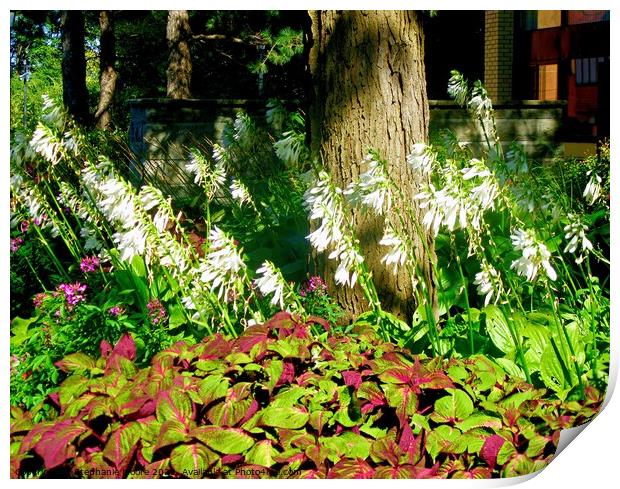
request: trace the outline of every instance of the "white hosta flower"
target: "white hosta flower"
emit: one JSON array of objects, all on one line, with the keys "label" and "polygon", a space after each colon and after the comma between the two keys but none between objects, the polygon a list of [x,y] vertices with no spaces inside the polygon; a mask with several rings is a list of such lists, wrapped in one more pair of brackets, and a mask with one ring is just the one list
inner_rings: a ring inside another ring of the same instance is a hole
[{"label": "white hosta flower", "polygon": [[328,257],[330,259],[335,259],[339,260],[339,263],[335,273],[335,280],[336,284],[347,285],[353,288],[357,280],[359,273],[359,266],[363,263],[364,259],[357,251],[353,245],[348,239],[343,239],[337,247]]},{"label": "white hosta flower", "polygon": [[364,158],[364,162],[368,164],[369,169],[360,175],[358,182],[350,184],[344,192],[347,196],[353,205],[361,204],[372,208],[377,214],[382,215],[384,211],[389,211],[391,207],[392,199],[389,183],[383,164],[375,160],[373,156],[370,154]]},{"label": "white hosta flower", "polygon": [[423,224],[427,230],[432,230],[436,237],[442,224],[445,225],[451,232],[455,229],[457,222],[461,228],[467,228],[467,203],[461,195],[457,194],[453,188],[446,187],[437,192],[433,185],[429,184],[427,191],[418,194],[413,198],[420,200],[420,208],[429,208],[423,219]]},{"label": "white hosta flower", "polygon": [[273,305],[279,305],[280,309],[284,309],[284,295],[286,283],[281,273],[271,261],[265,261],[257,271],[259,277],[254,280],[254,282],[264,296],[274,294],[270,302]]},{"label": "white hosta flower", "polygon": [[[589,205],[593,205],[599,198],[601,194],[602,190],[601,185],[602,180],[600,176],[593,174],[587,184],[584,190],[583,197],[585,198]],[[591,171],[587,171],[587,175],[591,175]]]},{"label": "white hosta flower", "polygon": [[549,260],[551,255],[544,243],[538,242],[533,232],[528,230],[517,229],[511,236],[513,246],[516,251],[522,251],[522,256],[512,262],[511,268],[516,270],[518,274],[525,277],[529,281],[533,281],[537,276],[541,266],[550,280],[557,280],[557,274]]},{"label": "white hosta flower", "polygon": [[477,291],[479,295],[485,295],[485,300],[484,304],[485,308],[494,298],[494,304],[499,300],[502,289],[501,279],[498,271],[488,263],[483,262],[481,266],[482,270],[476,274],[474,284],[477,285]]},{"label": "white hosta flower", "polygon": [[329,175],[323,171],[319,174],[317,181],[314,186],[309,188],[304,194],[304,205],[306,209],[310,211],[310,220],[320,219],[320,226],[306,237],[317,251],[322,252],[332,243],[338,245],[343,238],[342,229],[344,218],[341,198],[342,190],[332,185]]},{"label": "white hosta flower", "polygon": [[583,262],[584,257],[583,253],[587,253],[593,250],[593,246],[590,240],[586,237],[586,232],[589,228],[570,213],[568,218],[574,221],[564,227],[565,235],[565,239],[569,241],[564,249],[564,253],[576,253],[581,243],[581,247],[580,256],[576,258],[576,262],[579,263]]},{"label": "white hosta flower", "polygon": [[239,180],[233,178],[231,183],[230,188],[231,195],[233,199],[239,202],[239,205],[244,205],[242,204],[249,202],[253,202],[249,192],[248,188]]},{"label": "white hosta flower", "polygon": [[34,151],[42,156],[47,161],[53,165],[55,165],[60,161],[61,149],[62,145],[48,127],[39,124],[32,137],[30,145]]},{"label": "white hosta flower", "polygon": [[144,209],[148,211],[155,207],[159,205],[163,198],[161,191],[151,186],[144,186],[141,190],[139,195],[140,201]]},{"label": "white hosta flower", "polygon": [[294,165],[299,164],[300,156],[305,153],[306,148],[303,134],[298,134],[293,131],[287,131],[282,134],[283,138],[275,142],[273,146],[277,156],[287,165]]},{"label": "white hosta flower", "polygon": [[213,157],[215,161],[214,165],[210,164],[201,154],[197,152],[190,155],[190,161],[185,165],[185,169],[194,176],[194,182],[204,188],[209,200],[212,199],[215,194],[221,190],[226,183],[226,167],[227,157],[226,150],[216,144],[213,148]]},{"label": "white hosta flower", "polygon": [[412,152],[406,157],[407,164],[408,163],[414,171],[419,171],[424,175],[428,174],[432,171],[434,162],[434,157],[429,146],[423,143],[418,143],[413,146]]},{"label": "white hosta flower", "polygon": [[219,299],[227,301],[229,293],[238,291],[238,283],[242,272],[245,272],[245,264],[237,247],[232,239],[216,226],[214,226],[209,235],[210,245],[210,249],[201,266],[201,281],[209,286],[211,291],[216,292]]},{"label": "white hosta flower", "polygon": [[390,251],[382,258],[381,262],[387,265],[393,265],[393,269],[394,273],[397,273],[399,267],[403,266],[407,260],[408,256],[408,252],[406,242],[399,236],[397,234],[389,224],[386,227],[384,235],[378,244],[391,247]]},{"label": "white hosta flower", "polygon": [[121,255],[121,261],[130,261],[135,255],[143,256],[146,248],[146,231],[143,225],[139,224],[124,232],[118,232],[113,235],[113,239],[116,244]]},{"label": "white hosta flower", "polygon": [[486,122],[490,120],[490,114],[492,110],[492,103],[488,96],[486,89],[481,85],[476,82],[472,91],[472,97],[469,103],[469,107],[475,114]]}]

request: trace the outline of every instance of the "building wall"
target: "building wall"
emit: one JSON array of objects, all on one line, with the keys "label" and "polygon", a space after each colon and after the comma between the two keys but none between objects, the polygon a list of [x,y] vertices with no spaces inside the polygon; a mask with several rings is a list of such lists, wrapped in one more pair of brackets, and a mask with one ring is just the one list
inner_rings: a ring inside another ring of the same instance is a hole
[{"label": "building wall", "polygon": [[506,11],[490,10],[485,12],[485,43],[484,54],[485,60],[484,83],[490,97],[496,104],[512,100],[513,62],[514,28],[514,11]]}]

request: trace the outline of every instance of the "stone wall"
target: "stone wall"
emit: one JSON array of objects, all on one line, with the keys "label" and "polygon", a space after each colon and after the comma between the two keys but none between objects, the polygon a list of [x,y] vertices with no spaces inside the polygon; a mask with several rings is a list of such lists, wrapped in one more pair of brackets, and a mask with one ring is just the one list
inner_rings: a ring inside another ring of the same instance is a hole
[{"label": "stone wall", "polygon": [[[256,100],[195,100],[140,99],[131,101],[130,147],[136,156],[133,166],[133,176],[136,183],[153,182],[174,195],[179,189],[193,187],[192,179],[184,172],[184,165],[187,160],[187,147],[198,143],[209,150],[207,141],[220,142],[225,124],[233,121],[237,112],[242,110],[261,119],[265,113],[264,102]],[[497,129],[501,140],[508,144],[513,140],[521,142],[530,156],[536,159],[551,158],[559,148],[558,134],[562,123],[565,102],[531,101],[520,101],[495,106]],[[475,152],[486,142],[479,124],[472,121],[468,112],[449,101],[431,101],[430,136],[447,127],[457,134],[459,141],[469,143]]]}]

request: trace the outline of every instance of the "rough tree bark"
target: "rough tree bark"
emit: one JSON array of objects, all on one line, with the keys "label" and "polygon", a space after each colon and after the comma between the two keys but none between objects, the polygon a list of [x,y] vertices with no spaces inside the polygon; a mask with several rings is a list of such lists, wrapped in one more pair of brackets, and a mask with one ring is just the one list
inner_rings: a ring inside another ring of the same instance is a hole
[{"label": "rough tree bark", "polygon": [[191,84],[192,64],[189,43],[191,36],[188,11],[184,10],[172,10],[168,12],[167,31],[167,37],[169,52],[169,60],[167,72],[167,96],[174,99],[180,99],[189,98],[191,94],[190,88]]},{"label": "rough tree bark", "polygon": [[[406,163],[406,158],[415,143],[427,141],[429,116],[425,77],[423,28],[419,14],[409,11],[310,11],[311,26],[308,35],[308,68],[311,76],[310,127],[310,143],[313,154],[321,159],[338,186],[344,187],[366,170],[361,163],[369,148],[376,149],[389,163],[390,172],[416,211],[420,213],[412,196],[417,193],[421,182],[419,175],[414,175]],[[380,262],[387,249],[378,244],[383,234],[383,219],[366,210],[355,210],[352,216],[355,230],[384,308],[405,320],[410,320],[416,305],[411,282],[404,269],[395,275]],[[327,279],[330,290],[351,319],[369,308],[360,288],[336,287],[333,280],[337,262],[323,259],[317,262],[320,270]],[[416,251],[429,284],[433,283],[430,262],[413,223],[409,223],[411,236],[416,243]],[[428,249],[433,250],[433,236],[424,236]],[[436,295],[431,289],[432,305],[436,311]]]},{"label": "rough tree bark", "polygon": [[114,17],[112,13],[104,10],[99,12],[99,23],[101,32],[100,37],[100,90],[99,101],[95,116],[95,121],[98,127],[102,129],[110,129],[111,125],[111,119],[110,108],[113,101],[116,86],[117,74],[114,66],[116,57],[115,46]]},{"label": "rough tree bark", "polygon": [[90,123],[88,101],[88,93],[86,85],[86,67],[84,33],[84,14],[80,11],[63,11],[61,15],[62,49],[63,102],[69,113],[78,122],[83,124]]}]

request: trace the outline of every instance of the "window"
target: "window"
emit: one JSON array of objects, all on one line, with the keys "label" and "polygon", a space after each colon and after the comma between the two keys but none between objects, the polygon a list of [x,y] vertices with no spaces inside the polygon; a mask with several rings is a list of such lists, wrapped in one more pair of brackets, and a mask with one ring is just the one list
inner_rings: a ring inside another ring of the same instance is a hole
[{"label": "window", "polygon": [[603,10],[569,10],[568,13],[568,25],[598,22],[605,21],[610,21],[610,12]]},{"label": "window", "polygon": [[581,85],[596,84],[598,81],[598,63],[601,63],[605,61],[605,57],[593,57],[589,58],[580,58],[572,60],[572,68],[573,72],[576,76],[576,84]]},{"label": "window", "polygon": [[540,29],[555,27],[559,27],[561,24],[561,10],[539,10],[537,17],[537,28]]},{"label": "window", "polygon": [[558,94],[558,65],[555,64],[538,65],[538,100],[557,100]]}]

